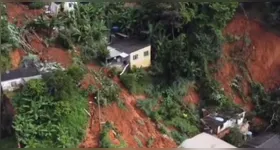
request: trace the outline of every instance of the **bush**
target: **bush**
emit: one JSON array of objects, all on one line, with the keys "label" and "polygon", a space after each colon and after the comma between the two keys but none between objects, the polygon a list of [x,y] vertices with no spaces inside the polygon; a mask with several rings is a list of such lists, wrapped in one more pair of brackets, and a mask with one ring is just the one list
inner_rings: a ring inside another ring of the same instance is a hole
[{"label": "bush", "polygon": [[88,105],[87,96],[82,93],[76,86],[75,81],[72,77],[65,72],[57,71],[51,77],[40,80],[30,80],[22,90],[14,99],[14,104],[17,114],[14,121],[14,128],[19,142],[26,148],[47,148],[51,147],[62,148],[77,147],[85,136],[85,129],[88,121],[88,117],[84,109],[87,109]]},{"label": "bush", "polygon": [[28,5],[29,9],[42,9],[46,4],[43,2],[32,2],[32,3]]},{"label": "bush", "polygon": [[124,85],[129,91],[129,92],[135,94],[133,93],[137,93],[137,78],[135,74],[124,74],[120,76],[120,79],[121,81]]},{"label": "bush", "polygon": [[120,79],[126,88],[128,89],[130,93],[135,94],[141,94],[145,93],[145,89],[149,87],[151,84],[151,79],[147,72],[144,69],[140,68],[133,68],[131,71],[120,76]]},{"label": "bush", "polygon": [[119,133],[117,133],[117,138],[120,142],[120,145],[114,145],[111,141],[109,135],[110,132],[113,131],[118,132],[117,130],[111,123],[107,122],[106,122],[101,132],[100,139],[100,147],[103,148],[126,148],[127,146],[126,142],[120,137]]},{"label": "bush", "polygon": [[231,144],[237,146],[235,147],[239,147],[243,145],[244,143],[244,137],[242,133],[240,132],[238,128],[231,128],[230,131],[230,133],[225,136],[224,139],[225,141]]}]

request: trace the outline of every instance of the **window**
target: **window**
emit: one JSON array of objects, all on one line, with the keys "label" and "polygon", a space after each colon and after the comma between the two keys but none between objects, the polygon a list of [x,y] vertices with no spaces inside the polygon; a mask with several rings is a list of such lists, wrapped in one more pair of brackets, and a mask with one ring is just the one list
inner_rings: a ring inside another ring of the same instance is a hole
[{"label": "window", "polygon": [[138,54],[134,55],[133,56],[133,60],[139,59],[138,58]]},{"label": "window", "polygon": [[11,86],[14,87],[18,86],[17,85],[17,82],[11,82]]},{"label": "window", "polygon": [[149,55],[149,51],[145,51],[144,53],[144,57]]},{"label": "window", "polygon": [[69,8],[71,8],[73,4],[71,3],[69,3]]}]

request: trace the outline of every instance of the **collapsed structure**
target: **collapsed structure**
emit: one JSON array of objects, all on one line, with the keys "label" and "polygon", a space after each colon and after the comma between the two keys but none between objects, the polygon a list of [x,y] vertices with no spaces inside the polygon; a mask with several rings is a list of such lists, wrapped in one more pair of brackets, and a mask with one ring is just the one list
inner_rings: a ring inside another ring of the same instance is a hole
[{"label": "collapsed structure", "polygon": [[222,137],[223,132],[224,132],[229,129],[232,128],[236,127],[239,128],[240,132],[246,135],[251,133],[248,131],[249,125],[247,121],[245,120],[245,116],[246,112],[242,109],[237,109],[233,111],[227,110],[229,111],[214,111],[213,109],[209,108],[207,109],[209,110],[203,109],[203,117],[201,120],[203,127],[204,132],[211,134],[217,135]]}]

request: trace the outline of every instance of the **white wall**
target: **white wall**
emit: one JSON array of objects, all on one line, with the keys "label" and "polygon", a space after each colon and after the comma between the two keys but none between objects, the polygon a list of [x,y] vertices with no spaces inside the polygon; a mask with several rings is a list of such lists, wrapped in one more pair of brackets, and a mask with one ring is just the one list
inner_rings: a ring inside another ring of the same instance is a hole
[{"label": "white wall", "polygon": [[242,114],[238,114],[242,117],[239,119],[230,119],[228,120],[224,123],[222,129],[219,125],[217,132],[218,133],[219,133],[224,130],[228,128],[233,128],[233,127],[242,125],[243,122],[245,117],[245,112],[240,113]]},{"label": "white wall", "polygon": [[35,76],[23,78],[24,81],[27,82],[30,80],[35,79],[41,79],[42,77],[42,75],[39,75]]},{"label": "white wall", "polygon": [[[63,5],[64,11],[69,11],[67,12],[72,11],[75,9],[74,6],[75,4],[76,6],[77,2],[64,2]],[[69,5],[69,4],[72,4],[70,8]]]},{"label": "white wall", "polygon": [[[12,91],[18,88],[20,84],[24,84],[24,82],[22,78],[17,78],[19,79],[15,79],[6,81],[2,81],[1,84],[1,85],[3,89],[3,91]],[[15,87],[12,86],[12,83],[15,82],[17,86]]]}]

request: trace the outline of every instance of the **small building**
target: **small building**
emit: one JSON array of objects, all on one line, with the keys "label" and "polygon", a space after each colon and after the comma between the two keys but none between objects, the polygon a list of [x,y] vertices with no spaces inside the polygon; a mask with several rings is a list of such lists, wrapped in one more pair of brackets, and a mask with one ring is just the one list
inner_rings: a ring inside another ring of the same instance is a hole
[{"label": "small building", "polygon": [[4,73],[2,73],[1,78],[1,84],[3,91],[12,91],[19,88],[22,85],[26,82],[32,79],[39,79],[42,77],[40,73],[35,66],[27,66],[29,67],[24,67],[14,70],[8,71]]},{"label": "small building", "polygon": [[47,11],[45,12],[50,14],[53,15],[57,15],[60,11],[63,12],[69,12],[74,10],[75,9],[75,5],[77,5],[77,2],[51,2],[51,4],[49,6]]},{"label": "small building", "polygon": [[280,148],[280,135],[275,133],[266,132],[266,133],[261,134],[255,137],[254,137],[246,142],[241,148]]},{"label": "small building", "polygon": [[[240,127],[242,126],[244,128],[243,123],[244,125],[245,112],[243,109],[239,109],[234,111],[220,112],[215,111],[213,112],[210,111],[210,112],[204,109],[203,112],[204,112],[204,116],[201,120],[202,123],[204,127],[204,131],[208,133],[217,135],[220,133],[221,133],[227,129],[235,127]],[[243,128],[242,130],[244,130]]]},{"label": "small building", "polygon": [[214,136],[206,133],[201,133],[189,139],[187,139],[181,143],[181,145],[177,148],[236,148],[236,147]]},{"label": "small building", "polygon": [[140,68],[141,67],[149,67],[151,64],[151,46],[149,42],[145,40],[140,40],[136,38],[120,37],[116,37],[112,39],[107,49],[109,50],[109,55],[106,60],[108,66],[120,67],[122,68],[125,66],[129,64],[130,68],[136,67]]},{"label": "small building", "polygon": [[62,11],[67,12],[74,11],[75,9],[75,5],[77,5],[77,2],[65,2],[63,3],[62,4]]}]

